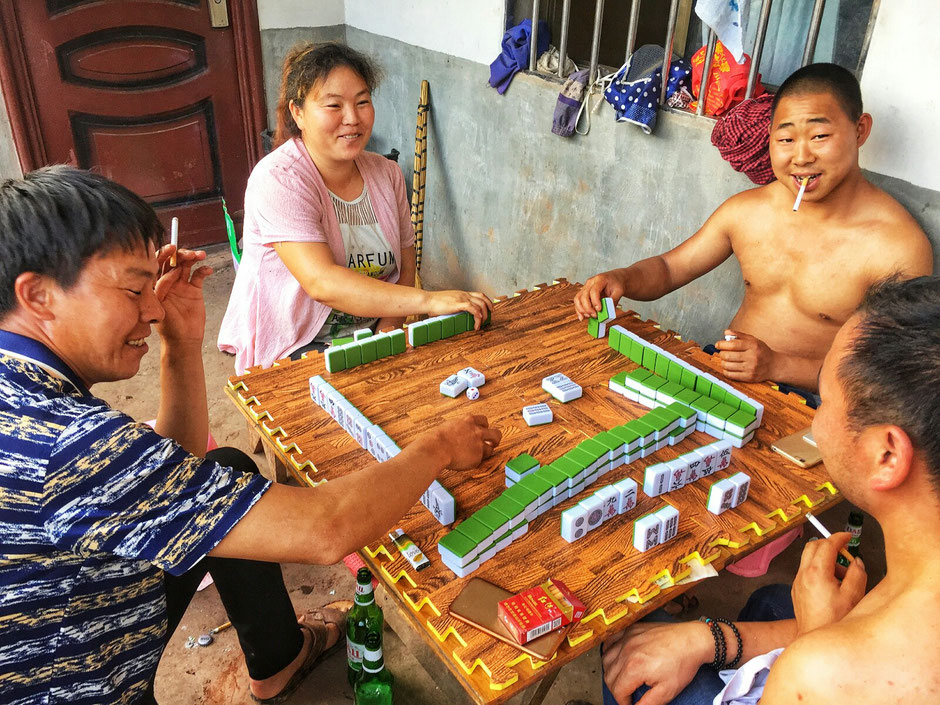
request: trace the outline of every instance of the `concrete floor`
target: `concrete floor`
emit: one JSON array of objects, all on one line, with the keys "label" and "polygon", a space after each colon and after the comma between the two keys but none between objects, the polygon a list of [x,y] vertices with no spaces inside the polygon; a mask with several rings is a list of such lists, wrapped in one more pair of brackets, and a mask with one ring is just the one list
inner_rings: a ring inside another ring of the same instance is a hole
[{"label": "concrete floor", "polygon": [[[187,637],[200,635],[227,620],[213,585],[197,594],[163,656],[157,676],[156,693],[160,703],[232,704],[251,703],[243,659],[233,630],[220,633],[210,647],[186,649]],[[242,416],[233,409],[222,388],[233,371],[233,358],[218,351],[215,342],[235,274],[227,247],[210,248],[207,262],[216,272],[206,281],[207,327],[204,355],[212,433],[220,445],[238,445],[245,440]],[[688,615],[691,619],[703,614],[733,618],[754,589],[768,583],[790,582],[797,569],[804,540],[795,541],[774,563],[768,575],[758,579],[746,579],[725,573],[694,588],[700,605]],[[342,563],[335,567],[284,565],[285,582],[298,612],[337,599],[352,599],[355,581]],[[387,629],[385,641],[386,662],[396,679],[396,702],[402,705],[430,705],[450,701],[432,678],[392,631]],[[144,360],[139,375],[125,382],[97,385],[93,391],[105,400],[141,421],[155,417],[158,401],[158,339],[155,333],[149,341],[153,350]],[[572,699],[582,699],[597,705],[601,703],[600,664],[596,650],[565,666],[544,702],[548,705],[562,705]],[[344,705],[354,700],[345,679],[345,658],[341,651],[322,664],[287,702]],[[874,520],[867,518],[863,544],[870,587],[884,576],[883,539]],[[845,502],[819,517],[833,530],[843,527],[850,508]],[[263,456],[258,455],[259,466],[265,462]]]}]

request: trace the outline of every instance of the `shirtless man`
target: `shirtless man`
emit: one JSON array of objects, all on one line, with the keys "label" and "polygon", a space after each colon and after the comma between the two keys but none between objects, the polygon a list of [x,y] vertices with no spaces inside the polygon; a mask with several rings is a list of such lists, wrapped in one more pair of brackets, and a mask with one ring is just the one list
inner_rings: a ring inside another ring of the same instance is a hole
[{"label": "shirtless man", "polygon": [[[820,390],[823,402],[813,420],[813,432],[831,477],[848,499],[872,515],[883,529],[888,575],[865,595],[866,575],[861,559],[853,560],[841,581],[835,577],[837,552],[851,537],[846,532],[807,544],[791,591],[794,618],[770,622],[736,622],[742,638],[742,663],[760,654],[770,670],[760,705],[802,705],[919,703],[940,702],[940,652],[934,647],[940,627],[940,603],[936,600],[940,565],[930,552],[940,536],[940,438],[935,431],[940,402],[940,276],[888,283],[870,292],[859,309],[838,332],[820,370]],[[629,703],[631,693],[643,683],[650,687],[639,705],[726,703],[727,692],[716,698],[724,685],[707,665],[715,655],[715,641],[705,623],[657,624],[640,622],[607,643],[603,658],[607,690],[604,703]],[[738,643],[729,625],[719,624],[728,645],[726,663],[737,657]],[[747,668],[740,668],[734,679],[743,678]]]},{"label": "shirtless man", "polygon": [[[720,367],[727,378],[748,382],[775,380],[815,391],[821,361],[837,333],[871,284],[893,274],[911,277],[932,273],[932,251],[924,232],[898,202],[865,179],[858,164],[858,151],[870,134],[873,118],[863,111],[859,84],[850,72],[833,64],[813,64],[796,71],[782,85],[774,100],[770,137],[770,155],[776,182],[729,197],[694,235],[671,251],[589,278],[573,303],[580,319],[600,309],[603,296],[648,301],[662,297],[717,267],[733,253],[739,260],[746,288],[743,302],[725,334],[737,339],[716,342]],[[810,178],[797,213],[792,209],[803,178]]]}]

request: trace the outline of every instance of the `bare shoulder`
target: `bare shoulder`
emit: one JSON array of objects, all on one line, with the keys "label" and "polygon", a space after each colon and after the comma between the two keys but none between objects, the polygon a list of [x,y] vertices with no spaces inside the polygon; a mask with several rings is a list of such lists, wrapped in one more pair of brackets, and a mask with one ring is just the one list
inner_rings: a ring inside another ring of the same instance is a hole
[{"label": "bare shoulder", "polygon": [[762,705],[779,705],[800,702],[809,705],[816,703],[830,703],[839,699],[833,697],[839,690],[838,682],[847,663],[842,644],[830,633],[832,629],[825,629],[802,636],[785,649],[772,666],[761,701]]},{"label": "bare shoulder", "polygon": [[[778,201],[782,203],[780,191],[784,190],[776,180],[770,184],[744,190],[726,199],[714,212],[703,227],[703,230],[720,230],[730,237],[745,235],[752,231],[755,223],[762,223],[774,218],[774,212],[778,206]],[[742,228],[743,224],[748,224],[748,228]]]},{"label": "bare shoulder", "polygon": [[892,257],[885,257],[881,259],[886,270],[884,274],[891,274],[897,271],[913,276],[928,274],[932,273],[933,253],[929,239],[912,215],[893,197],[881,189],[869,183],[863,198],[859,199],[862,206],[858,211],[860,221],[859,226],[866,231],[866,239],[880,253],[891,253]]}]

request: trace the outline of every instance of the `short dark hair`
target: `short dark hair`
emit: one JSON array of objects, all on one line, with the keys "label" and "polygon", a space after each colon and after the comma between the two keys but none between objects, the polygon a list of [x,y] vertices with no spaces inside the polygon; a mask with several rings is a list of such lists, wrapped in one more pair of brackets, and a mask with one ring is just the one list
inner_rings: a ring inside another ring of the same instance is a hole
[{"label": "short dark hair", "polygon": [[329,42],[317,45],[311,43],[298,45],[291,49],[284,61],[277,110],[277,123],[274,143],[276,147],[288,140],[301,134],[290,112],[291,100],[299,106],[303,104],[307,94],[316,83],[327,78],[334,69],[341,67],[350,68],[362,78],[370,93],[374,92],[381,78],[381,72],[377,65],[366,55],[340,43]]},{"label": "short dark hair", "polygon": [[0,318],[12,311],[16,304],[14,285],[18,276],[27,271],[50,276],[65,289],[76,282],[85,263],[90,257],[118,248],[130,251],[149,242],[157,249],[162,244],[164,230],[152,207],[128,189],[96,173],[64,165],[39,168],[18,179],[8,179],[0,183]]},{"label": "short dark hair", "polygon": [[897,276],[879,283],[869,290],[858,311],[861,317],[847,356],[838,364],[838,375],[845,391],[849,422],[856,431],[877,424],[895,424],[907,433],[916,449],[924,454],[935,489],[940,490],[940,436],[937,425],[940,414],[940,276],[924,276],[902,282]]},{"label": "short dark hair", "polygon": [[802,67],[789,76],[782,84],[774,97],[772,105],[772,114],[776,112],[779,102],[785,97],[810,93],[827,93],[833,96],[851,121],[856,122],[863,114],[863,106],[860,86],[855,76],[845,68],[833,63],[816,63]]}]

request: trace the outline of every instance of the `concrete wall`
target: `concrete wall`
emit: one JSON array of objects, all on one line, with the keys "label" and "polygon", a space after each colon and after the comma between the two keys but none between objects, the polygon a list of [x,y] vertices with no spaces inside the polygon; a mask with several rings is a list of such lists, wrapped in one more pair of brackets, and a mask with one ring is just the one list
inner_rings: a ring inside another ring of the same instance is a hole
[{"label": "concrete wall", "polygon": [[940,3],[914,0],[893,0],[881,4],[861,80],[865,109],[873,114],[876,130],[863,153],[862,166],[873,171],[892,176],[935,191],[940,190],[940,132],[936,128],[935,116],[940,112],[940,97],[935,90],[924,90],[918,67],[936,66],[940,60],[940,49],[935,34],[940,22]]},{"label": "concrete wall", "polygon": [[[477,288],[496,296],[559,276],[582,282],[591,274],[669,249],[688,237],[724,199],[753,185],[747,178],[731,170],[710,143],[711,122],[674,114],[662,114],[654,136],[646,136],[633,126],[615,123],[606,103],[593,117],[590,136],[563,139],[550,132],[558,85],[520,74],[503,97],[487,85],[489,66],[347,26],[344,41],[376,58],[386,70],[386,79],[375,94],[376,119],[371,150],[382,153],[397,147],[408,183],[420,81],[428,78],[431,88],[423,279],[430,288]],[[634,302],[635,310],[703,343],[715,340],[744,296],[739,269],[733,258],[717,270],[657,302]],[[889,175],[869,173],[870,178],[898,198],[932,236],[940,271],[940,193]],[[303,30],[264,29],[265,62],[277,59],[298,38],[340,32],[341,27]]]}]

